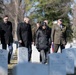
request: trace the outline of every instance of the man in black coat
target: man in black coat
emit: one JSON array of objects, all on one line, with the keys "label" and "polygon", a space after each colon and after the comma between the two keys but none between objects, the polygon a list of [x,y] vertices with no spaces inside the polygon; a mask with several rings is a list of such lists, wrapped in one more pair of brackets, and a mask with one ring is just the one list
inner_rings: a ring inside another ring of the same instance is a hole
[{"label": "man in black coat", "polygon": [[17,34],[18,40],[20,44],[20,47],[27,47],[28,49],[28,61],[32,60],[31,59],[32,47],[31,48],[32,42],[32,34],[31,25],[29,23],[29,19],[30,18],[26,17],[24,18],[24,22],[19,23],[17,29]]},{"label": "man in black coat", "polygon": [[5,15],[2,22],[0,23],[0,27],[1,31],[0,29],[1,34],[0,32],[1,38],[2,49],[7,49],[7,44],[9,49],[8,58],[8,65],[10,62],[11,56],[13,49],[12,45],[13,41],[12,30],[12,23],[9,21],[8,20],[9,16],[8,18],[8,15]]},{"label": "man in black coat", "polygon": [[49,51],[50,45],[50,40],[49,42],[50,36],[49,38],[50,33],[49,35],[48,32],[50,30],[47,30],[47,26],[45,22],[43,22],[41,28],[37,31],[36,36],[36,47],[39,51],[40,49],[40,55],[41,59],[40,63],[41,61],[44,65],[47,61],[47,56]]}]

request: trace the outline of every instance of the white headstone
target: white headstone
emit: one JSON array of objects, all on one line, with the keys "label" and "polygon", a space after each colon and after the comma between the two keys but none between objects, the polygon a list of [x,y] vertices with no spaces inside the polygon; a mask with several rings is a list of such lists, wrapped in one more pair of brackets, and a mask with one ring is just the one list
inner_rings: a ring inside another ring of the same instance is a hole
[{"label": "white headstone", "polygon": [[38,52],[38,49],[37,51],[36,46],[32,45],[32,62],[40,62],[40,52]]},{"label": "white headstone", "polygon": [[12,54],[11,59],[14,59],[14,55],[15,55],[17,48],[16,50],[16,45],[17,44],[13,43],[13,50]]},{"label": "white headstone", "polygon": [[[13,74],[14,75],[48,75],[48,66],[43,64],[31,63],[26,63],[22,64],[18,64],[15,68],[16,69]],[[16,72],[15,73],[15,71],[16,71]]]},{"label": "white headstone", "polygon": [[76,39],[74,37],[73,39],[73,43],[76,43]]},{"label": "white headstone", "polygon": [[71,43],[67,43],[65,46],[65,48],[71,48],[72,44]]},{"label": "white headstone", "polygon": [[50,54],[49,57],[49,66],[48,64],[49,68],[49,75],[66,75],[66,68],[65,57],[63,57],[63,55],[59,53],[52,53],[54,54]]},{"label": "white headstone", "polygon": [[76,43],[72,43],[72,48],[76,48]]},{"label": "white headstone", "polygon": [[8,54],[7,50],[0,50],[0,75],[8,75]]},{"label": "white headstone", "polygon": [[18,50],[18,63],[24,63],[28,62],[28,49],[25,47],[19,47]]},{"label": "white headstone", "polygon": [[66,68],[67,74],[74,74],[74,60],[69,58],[66,58]]},{"label": "white headstone", "polygon": [[69,48],[67,49],[63,49],[62,53],[66,53],[66,54],[70,59],[71,57],[74,61],[74,65],[76,68],[76,48]]},{"label": "white headstone", "polygon": [[71,55],[72,51],[70,50],[69,50],[64,49],[62,53],[66,58],[66,68],[67,74],[74,74],[74,59]]},{"label": "white headstone", "polygon": [[2,44],[0,44],[0,49],[2,49]]},{"label": "white headstone", "polygon": [[16,50],[16,45],[17,44],[13,43],[13,56],[15,54]]}]

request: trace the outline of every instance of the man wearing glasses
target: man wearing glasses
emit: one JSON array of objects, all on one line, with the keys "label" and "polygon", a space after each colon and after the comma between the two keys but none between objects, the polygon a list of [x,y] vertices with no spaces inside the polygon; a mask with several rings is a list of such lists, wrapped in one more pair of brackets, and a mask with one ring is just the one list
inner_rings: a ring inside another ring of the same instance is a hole
[{"label": "man wearing glasses", "polygon": [[0,34],[1,35],[1,39],[2,49],[7,49],[7,44],[9,49],[8,56],[8,64],[10,64],[11,55],[13,50],[12,44],[13,42],[12,29],[12,23],[9,21],[7,20],[9,19],[8,15],[5,15],[3,18],[3,20],[0,24],[1,31],[0,29],[1,33]]}]

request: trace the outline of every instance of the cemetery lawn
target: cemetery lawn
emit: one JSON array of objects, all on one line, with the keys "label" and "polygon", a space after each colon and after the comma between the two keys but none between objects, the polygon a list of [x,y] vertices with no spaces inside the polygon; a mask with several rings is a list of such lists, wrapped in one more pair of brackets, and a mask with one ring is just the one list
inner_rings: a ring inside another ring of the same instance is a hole
[{"label": "cemetery lawn", "polygon": [[13,68],[17,63],[17,52],[16,52],[13,59],[11,60],[11,64],[8,65],[8,75],[13,75],[12,72]]}]

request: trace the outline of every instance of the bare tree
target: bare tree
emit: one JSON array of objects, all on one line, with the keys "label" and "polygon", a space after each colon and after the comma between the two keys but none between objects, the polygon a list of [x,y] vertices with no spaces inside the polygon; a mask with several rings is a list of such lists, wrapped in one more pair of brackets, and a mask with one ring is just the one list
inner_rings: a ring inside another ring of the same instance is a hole
[{"label": "bare tree", "polygon": [[[25,13],[25,5],[22,4],[22,1],[24,0],[6,0],[6,2],[2,3],[2,7],[3,7],[5,11],[4,10],[3,14],[8,14],[10,17],[10,19],[13,23],[13,29],[14,39],[16,42],[17,38],[16,32],[18,23],[19,22],[23,20],[23,17]],[[9,1],[9,2],[8,3],[8,1]]]},{"label": "bare tree", "polygon": [[0,0],[0,17],[1,19],[1,15],[3,10],[2,6],[3,2],[3,0]]}]

